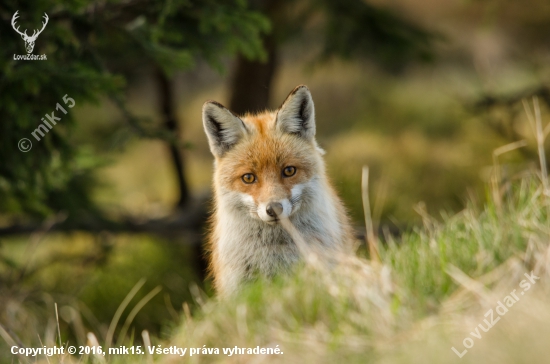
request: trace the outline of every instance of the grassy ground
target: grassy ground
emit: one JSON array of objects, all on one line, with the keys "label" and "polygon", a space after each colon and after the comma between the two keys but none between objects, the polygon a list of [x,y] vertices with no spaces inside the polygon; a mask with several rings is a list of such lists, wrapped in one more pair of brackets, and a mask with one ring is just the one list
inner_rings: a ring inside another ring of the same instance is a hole
[{"label": "grassy ground", "polygon": [[[364,259],[360,249],[357,256],[341,258],[338,263],[328,267],[318,263],[301,265],[294,274],[279,277],[269,282],[260,280],[246,287],[240,294],[226,299],[208,298],[199,291],[195,291],[195,299],[200,307],[192,316],[188,314],[179,327],[164,339],[152,338],[153,344],[167,348],[173,345],[189,349],[184,357],[164,355],[111,356],[106,362],[215,363],[427,363],[546,363],[546,343],[550,333],[550,310],[547,304],[550,294],[550,201],[541,184],[539,176],[533,172],[518,176],[515,180],[501,181],[498,189],[488,189],[488,199],[482,210],[469,207],[456,215],[445,217],[439,221],[423,213],[424,227],[411,232],[398,241],[389,241],[381,250],[379,263]],[[282,353],[277,355],[223,354],[223,348],[257,348],[279,348]],[[221,354],[201,354],[203,348],[219,349]],[[50,361],[77,362],[72,358],[50,357]],[[134,334],[136,345],[142,345],[139,332]],[[94,356],[88,356],[82,362],[94,362]],[[195,355],[189,356],[191,348],[195,348]],[[131,345],[134,339],[129,339],[125,345]]]},{"label": "grassy ground", "polygon": [[[258,282],[248,287],[242,294],[225,301],[208,300],[197,316],[184,322],[170,343],[182,347],[271,347],[278,345],[285,354],[259,357],[243,355],[233,357],[209,355],[199,355],[186,358],[191,363],[230,362],[332,363],[337,362],[355,363],[496,362],[503,363],[546,362],[543,355],[547,338],[550,309],[544,304],[550,292],[549,202],[536,178],[529,177],[505,185],[497,200],[490,200],[480,212],[469,208],[439,223],[425,215],[425,227],[406,235],[398,242],[392,242],[381,250],[381,263],[374,263],[361,258],[346,259],[338,267],[302,266],[295,275],[279,278],[273,283]],[[479,323],[488,327],[484,320],[489,309],[496,310],[499,300],[512,305],[487,333],[476,327]],[[526,279],[524,273],[532,271],[539,279],[521,294],[520,282]],[[504,299],[515,289],[519,299],[515,304]],[[451,347],[463,354],[465,337],[467,346],[473,345],[460,360]]]},{"label": "grassy ground", "polygon": [[[507,141],[489,128],[486,119],[469,113],[464,106],[478,95],[475,77],[467,71],[442,67],[412,71],[405,77],[381,76],[364,64],[335,62],[307,74],[301,64],[282,65],[273,97],[275,108],[297,81],[310,85],[316,104],[319,142],[327,151],[328,171],[357,224],[363,223],[360,189],[360,168],[366,164],[371,168],[374,217],[400,225],[425,224],[382,249],[381,264],[373,264],[364,259],[363,249],[340,268],[301,267],[295,276],[278,278],[274,283],[256,282],[240,296],[221,303],[195,290],[189,250],[175,243],[147,236],[56,234],[3,240],[0,255],[18,265],[25,264],[29,251],[35,251],[28,268],[33,269],[50,260],[56,263],[1,299],[0,322],[18,330],[1,333],[0,362],[14,359],[3,342],[17,341],[31,347],[40,346],[40,340],[52,346],[59,323],[63,341],[83,345],[91,340],[85,334],[90,329],[104,347],[113,315],[135,283],[145,276],[148,282],[131,299],[115,326],[118,335],[134,308],[146,303],[131,321],[125,343],[141,343],[141,328],[154,332],[153,345],[192,347],[248,347],[278,345],[285,354],[265,357],[197,355],[183,359],[189,362],[335,362],[442,362],[459,360],[450,347],[464,351],[463,340],[484,318],[483,314],[501,298],[502,287],[518,286],[521,269],[528,270],[546,259],[542,252],[548,239],[546,202],[534,177],[519,177],[510,183],[513,171],[525,169],[524,159],[517,150],[497,158],[507,178],[499,191],[488,190],[485,205],[478,200],[491,172],[492,152]],[[95,200],[109,213],[127,213],[148,218],[166,215],[177,198],[173,172],[168,161],[166,146],[157,141],[138,141],[120,131],[120,116],[107,103],[98,108],[82,108],[77,143],[97,139],[92,152],[114,162],[97,174],[104,186],[96,191]],[[536,305],[545,298],[546,286],[542,282],[492,330],[480,338],[460,361],[489,361],[482,355],[495,354],[500,345],[510,352],[519,351],[532,341],[530,332],[545,333],[545,310]],[[211,98],[226,102],[220,78],[210,86],[184,95],[179,111],[184,141],[192,141],[192,148],[186,150],[187,174],[193,193],[210,188],[212,165],[199,114],[203,101]],[[156,120],[154,97],[139,89],[128,98],[135,113]],[[173,332],[181,314],[181,302],[190,301],[189,286],[194,287],[196,303],[189,303],[192,316]],[[107,357],[107,362],[150,362],[148,355]],[[532,151],[534,143],[522,113],[516,125]],[[107,259],[98,263],[85,260],[87,253],[105,249]],[[462,211],[467,188],[476,191],[477,201]],[[532,81],[524,75],[503,90],[514,89]],[[83,256],[82,264],[66,261],[67,255]],[[486,288],[480,291],[467,277],[482,281]],[[49,361],[78,362],[77,358],[53,358]],[[448,217],[434,219],[438,211],[447,211]],[[59,320],[53,313],[53,303],[58,302]],[[150,292],[158,292],[150,301],[143,301]],[[168,361],[168,356],[156,356],[153,360]],[[93,362],[92,357],[84,357],[83,362]]]}]

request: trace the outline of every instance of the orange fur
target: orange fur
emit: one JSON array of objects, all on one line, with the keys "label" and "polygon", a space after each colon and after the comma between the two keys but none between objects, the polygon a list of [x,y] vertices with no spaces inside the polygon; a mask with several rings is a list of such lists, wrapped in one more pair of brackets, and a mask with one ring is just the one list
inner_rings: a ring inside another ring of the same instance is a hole
[{"label": "orange fur", "polygon": [[[227,293],[235,291],[241,282],[251,279],[257,274],[272,275],[282,270],[288,270],[300,257],[295,245],[290,237],[278,223],[278,217],[288,217],[312,244],[321,244],[325,249],[345,250],[351,242],[351,230],[345,209],[328,180],[321,151],[314,138],[315,130],[313,101],[306,86],[299,86],[289,96],[278,111],[255,114],[249,114],[239,118],[217,103],[206,103],[203,112],[205,128],[215,160],[214,183],[214,210],[210,223],[211,229],[208,236],[208,246],[210,253],[210,271],[218,292]],[[271,216],[268,208],[275,203],[280,204],[282,211],[280,216]],[[251,173],[255,178],[254,183],[244,183],[243,176]],[[295,174],[287,177],[283,172],[286,167],[295,167]]]}]

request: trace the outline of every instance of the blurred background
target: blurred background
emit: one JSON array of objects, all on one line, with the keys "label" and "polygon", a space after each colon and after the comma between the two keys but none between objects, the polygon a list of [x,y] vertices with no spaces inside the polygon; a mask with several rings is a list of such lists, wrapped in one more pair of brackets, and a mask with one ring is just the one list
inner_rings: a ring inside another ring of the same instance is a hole
[{"label": "blurred background", "polygon": [[[536,143],[523,110],[522,98],[538,96],[545,117],[550,99],[550,2],[543,0],[508,1],[502,0],[249,0],[211,0],[35,1],[31,3],[7,0],[0,3],[0,332],[29,347],[37,343],[38,337],[54,336],[58,321],[63,337],[83,344],[90,329],[102,340],[121,341],[144,329],[159,337],[167,336],[187,307],[191,312],[202,291],[212,294],[206,278],[202,241],[208,212],[213,161],[202,129],[201,108],[206,99],[215,99],[238,114],[278,107],[295,85],[306,84],[311,90],[316,108],[318,141],[325,150],[329,174],[348,207],[358,231],[362,235],[361,166],[370,166],[372,214],[379,230],[397,233],[418,226],[425,211],[432,215],[454,214],[486,193],[485,187],[495,162],[510,179],[536,162]],[[15,29],[40,29],[46,12],[50,20],[37,39],[33,54],[48,56],[44,61],[14,60],[14,55],[26,54],[24,43],[11,24],[14,12],[19,11]],[[32,135],[44,116],[53,112],[61,119],[38,142]],[[503,154],[497,148],[523,139],[525,146]],[[24,153],[17,148],[21,138],[30,138],[33,149]],[[74,99],[76,107],[60,111],[65,94]]]}]

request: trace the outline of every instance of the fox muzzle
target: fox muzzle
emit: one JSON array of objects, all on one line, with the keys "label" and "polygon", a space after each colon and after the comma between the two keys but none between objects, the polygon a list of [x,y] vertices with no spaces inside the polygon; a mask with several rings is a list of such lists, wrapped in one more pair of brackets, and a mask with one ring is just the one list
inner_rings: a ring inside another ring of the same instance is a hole
[{"label": "fox muzzle", "polygon": [[277,202],[271,202],[273,203],[269,203],[266,208],[266,213],[271,217],[276,217],[280,215],[283,211],[283,207],[281,203]]}]

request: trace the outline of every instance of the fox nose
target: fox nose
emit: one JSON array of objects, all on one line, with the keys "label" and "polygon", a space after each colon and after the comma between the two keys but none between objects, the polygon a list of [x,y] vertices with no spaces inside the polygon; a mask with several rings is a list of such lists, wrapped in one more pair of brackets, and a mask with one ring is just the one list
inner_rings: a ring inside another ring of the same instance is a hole
[{"label": "fox nose", "polygon": [[283,212],[283,207],[281,203],[276,202],[272,202],[267,205],[266,211],[269,216],[274,217],[278,216],[279,215]]}]

